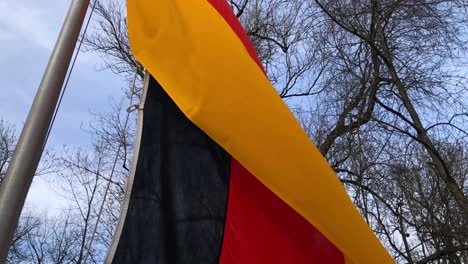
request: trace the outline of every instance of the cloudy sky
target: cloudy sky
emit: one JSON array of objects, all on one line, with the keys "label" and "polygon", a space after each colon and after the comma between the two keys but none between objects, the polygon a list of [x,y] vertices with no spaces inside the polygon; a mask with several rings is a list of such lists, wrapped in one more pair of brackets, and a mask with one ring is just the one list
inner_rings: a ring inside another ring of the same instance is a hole
[{"label": "cloudy sky", "polygon": [[[0,0],[0,118],[14,125],[19,133],[25,120],[57,37],[70,4],[71,0]],[[80,53],[76,64],[49,141],[48,146],[58,148],[65,144],[72,147],[89,145],[89,135],[82,129],[88,125],[92,118],[90,111],[104,111],[109,104],[110,97],[118,98],[120,90],[125,84],[121,79],[108,71],[98,71],[101,62],[99,57],[95,54],[89,53]],[[52,179],[36,177],[28,197],[27,205],[45,208],[58,209],[62,204],[54,198]]]}]

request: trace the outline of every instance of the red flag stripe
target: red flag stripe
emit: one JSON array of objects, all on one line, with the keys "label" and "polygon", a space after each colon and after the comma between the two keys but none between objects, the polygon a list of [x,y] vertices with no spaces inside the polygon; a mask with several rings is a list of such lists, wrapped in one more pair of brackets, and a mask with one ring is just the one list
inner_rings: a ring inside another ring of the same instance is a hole
[{"label": "red flag stripe", "polygon": [[220,264],[253,264],[282,263],[286,264],[293,263],[318,263],[341,264],[345,263],[343,254],[314,227],[260,182],[238,162],[231,157],[231,169],[227,216],[220,260]]},{"label": "red flag stripe", "polygon": [[255,48],[240,22],[231,9],[226,0],[207,0],[218,12],[225,20],[230,26],[244,45],[250,56],[253,59],[266,75],[265,71],[259,58]]},{"label": "red flag stripe", "polygon": [[[238,162],[232,158],[228,210],[221,256],[220,264],[251,263],[344,263],[344,256],[336,247],[305,219],[261,183]],[[226,21],[242,42],[250,56],[262,70],[266,74],[253,45],[241,24],[225,0],[207,0]]]}]

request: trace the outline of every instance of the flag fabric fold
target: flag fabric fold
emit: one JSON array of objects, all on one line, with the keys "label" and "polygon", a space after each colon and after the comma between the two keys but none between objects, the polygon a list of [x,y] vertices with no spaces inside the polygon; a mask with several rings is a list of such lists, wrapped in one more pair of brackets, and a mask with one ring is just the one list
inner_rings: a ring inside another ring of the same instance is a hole
[{"label": "flag fabric fold", "polygon": [[[110,259],[115,263],[395,263],[356,209],[339,180],[270,83],[250,41],[225,0],[127,0],[127,7],[130,43],[134,55],[154,77],[148,88],[142,138],[133,189],[115,255]],[[156,114],[147,114],[152,107],[157,109]]]}]

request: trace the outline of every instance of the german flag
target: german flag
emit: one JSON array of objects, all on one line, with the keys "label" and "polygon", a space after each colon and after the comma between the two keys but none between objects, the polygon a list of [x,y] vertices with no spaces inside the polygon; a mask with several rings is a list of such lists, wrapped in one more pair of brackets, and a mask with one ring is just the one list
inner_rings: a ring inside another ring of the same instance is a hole
[{"label": "german flag", "polygon": [[136,57],[151,74],[146,80],[147,90],[144,96],[144,104],[141,143],[135,149],[136,157],[129,183],[120,221],[107,261],[114,263],[158,263],[163,264],[192,263],[248,264],[279,263],[363,263],[382,264],[394,262],[356,209],[339,180],[269,82],[251,42],[225,0],[127,0],[127,7],[131,49]]}]

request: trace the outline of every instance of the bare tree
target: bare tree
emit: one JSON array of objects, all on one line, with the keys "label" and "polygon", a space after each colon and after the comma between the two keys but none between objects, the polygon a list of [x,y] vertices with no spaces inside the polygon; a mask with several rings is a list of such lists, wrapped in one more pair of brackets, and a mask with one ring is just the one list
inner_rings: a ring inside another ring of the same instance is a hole
[{"label": "bare tree", "polygon": [[78,149],[70,154],[66,153],[57,158],[58,166],[62,169],[60,173],[63,183],[61,187],[62,191],[67,199],[71,202],[72,206],[71,210],[75,216],[74,223],[77,231],[75,234],[80,246],[75,247],[76,258],[73,263],[83,263],[87,257],[89,262],[96,263],[102,257],[102,253],[95,249],[99,247],[99,241],[95,241],[90,246],[90,240],[96,235],[93,234],[95,225],[98,220],[98,213],[102,198],[103,189],[105,189],[106,183],[105,179],[108,175],[109,159],[106,158],[103,145],[95,145],[89,150]]},{"label": "bare tree", "polygon": [[[462,36],[466,31],[467,9],[463,1],[433,0],[404,1],[392,0],[379,1],[317,0],[313,1],[285,0],[229,0],[230,5],[246,30],[257,50],[266,73],[280,95],[296,114],[302,125],[338,174],[353,200],[366,220],[398,262],[405,263],[462,263],[467,261],[468,187],[466,160],[467,142],[467,81],[460,68],[467,67],[462,52],[466,50],[466,40]],[[108,245],[118,214],[113,208],[121,201],[131,153],[133,130],[123,129],[123,103],[114,104],[111,113],[96,114],[99,121],[90,131],[95,139],[93,148],[60,158],[64,178],[71,179],[79,174],[79,178],[67,183],[81,217],[81,257],[89,249],[83,246],[89,237],[89,221],[96,218],[96,211],[102,196],[103,186],[110,182],[112,187],[111,197],[105,205],[104,228],[98,230],[100,239],[95,251]],[[143,76],[143,68],[132,55],[129,47],[126,18],[122,6],[115,0],[96,2],[97,21],[94,33],[83,38],[87,50],[100,54],[104,60],[103,68],[109,69],[130,81],[135,72],[139,79],[138,88]],[[116,155],[115,148],[121,145],[125,148],[118,156],[118,177],[109,179],[109,158]],[[127,98],[134,94],[133,89],[125,89]],[[95,259],[99,259],[99,253],[95,252]]]},{"label": "bare tree", "polygon": [[[59,191],[71,204],[70,213],[74,216],[69,227],[73,229],[63,231],[74,235],[73,239],[80,242],[71,248],[70,252],[74,255],[73,263],[98,263],[102,262],[111,241],[119,215],[119,209],[124,196],[125,184],[132,153],[135,117],[128,114],[124,105],[128,104],[128,100],[123,99],[112,104],[108,112],[100,113],[93,113],[95,120],[88,131],[92,140],[90,148],[66,149],[54,157],[55,165],[59,170],[60,178],[60,186]],[[133,124],[130,129],[125,123]]]},{"label": "bare tree", "polygon": [[29,257],[29,253],[26,249],[26,242],[29,237],[33,233],[43,224],[41,220],[32,213],[30,212],[25,212],[20,219],[19,225],[16,230],[14,236],[7,259],[7,263],[20,263],[26,261]]},{"label": "bare tree", "polygon": [[322,152],[326,155],[346,186],[369,223],[399,261],[410,263],[460,263],[466,255],[467,196],[463,189],[466,182],[466,173],[462,170],[466,147],[466,93],[467,83],[460,71],[454,70],[453,65],[463,65],[463,59],[457,51],[466,49],[466,43],[458,37],[465,31],[466,11],[458,1],[419,1],[412,3],[397,1],[317,1],[309,5],[312,11],[319,10],[323,13],[322,35],[327,49],[334,50],[331,60],[333,77],[324,82],[334,91],[325,88],[322,99],[315,109],[319,115],[314,135]]},{"label": "bare tree", "polygon": [[11,159],[14,151],[17,139],[15,131],[13,127],[1,118],[0,121],[0,185],[6,173],[6,170]]},{"label": "bare tree", "polygon": [[[27,208],[22,214],[8,258],[8,263],[85,263],[102,263],[113,235],[118,220],[120,204],[123,198],[125,182],[128,172],[132,151],[134,128],[125,128],[127,111],[124,105],[129,103],[124,99],[112,104],[109,111],[104,113],[92,113],[96,118],[88,131],[92,141],[90,148],[65,149],[61,152],[55,152],[47,158],[54,161],[50,166],[54,168],[54,174],[50,177],[54,178],[56,191],[68,202],[70,207],[52,216]],[[109,187],[106,201],[104,201],[104,194]],[[113,161],[117,161],[117,166],[113,169]],[[134,125],[134,116],[129,122]],[[117,153],[118,148],[122,149]]]},{"label": "bare tree", "polygon": [[[24,249],[24,245],[28,239],[42,224],[41,220],[35,216],[32,212],[28,211],[22,215],[19,223],[14,235],[9,254],[7,259],[8,263],[16,263],[27,260],[28,256]],[[17,141],[16,133],[14,127],[10,124],[2,119],[0,119],[0,185],[6,173],[6,170],[11,160]]]},{"label": "bare tree", "polygon": [[[93,1],[92,5],[98,18],[96,24],[92,33],[82,36],[83,42],[85,47],[85,51],[94,52],[99,55],[103,60],[102,69],[108,69],[116,74],[126,78],[129,84],[127,88],[131,88],[131,84],[136,72],[140,83],[144,76],[143,66],[133,57],[130,48],[127,27],[127,22],[125,9],[121,1],[111,0],[104,0],[102,1]],[[130,98],[131,89],[125,91]]]},{"label": "bare tree", "polygon": [[49,216],[45,213],[41,213],[36,211],[29,211],[21,217],[22,225],[31,227],[17,243],[15,243],[9,254],[8,263],[33,263],[37,264],[44,263],[81,263],[80,259],[81,247],[81,233],[82,229],[78,220],[73,214],[73,210],[67,210],[56,216]]},{"label": "bare tree", "polygon": [[[315,1],[333,22],[346,32],[351,34],[366,45],[374,55],[375,59],[381,62],[382,72],[377,74],[379,79],[389,83],[381,90],[386,90],[389,94],[379,100],[378,104],[414,130],[416,140],[420,142],[425,147],[433,162],[440,178],[444,181],[465,215],[468,219],[468,200],[451,175],[443,158],[437,149],[429,132],[423,124],[423,118],[417,111],[418,104],[425,110],[433,110],[437,113],[443,113],[437,103],[442,104],[442,100],[451,100],[461,108],[466,109],[464,104],[456,96],[456,92],[460,92],[460,88],[452,87],[453,82],[463,85],[461,92],[465,91],[463,80],[443,69],[441,65],[449,58],[456,57],[451,51],[463,44],[458,37],[461,25],[466,19],[457,9],[455,1],[423,1],[418,4],[409,4],[392,1],[385,2],[371,1],[364,1],[357,7],[353,5],[339,5],[340,1],[323,3]],[[357,17],[351,21],[349,17]],[[412,32],[407,32],[410,27]],[[453,113],[460,115],[464,113]]]}]

